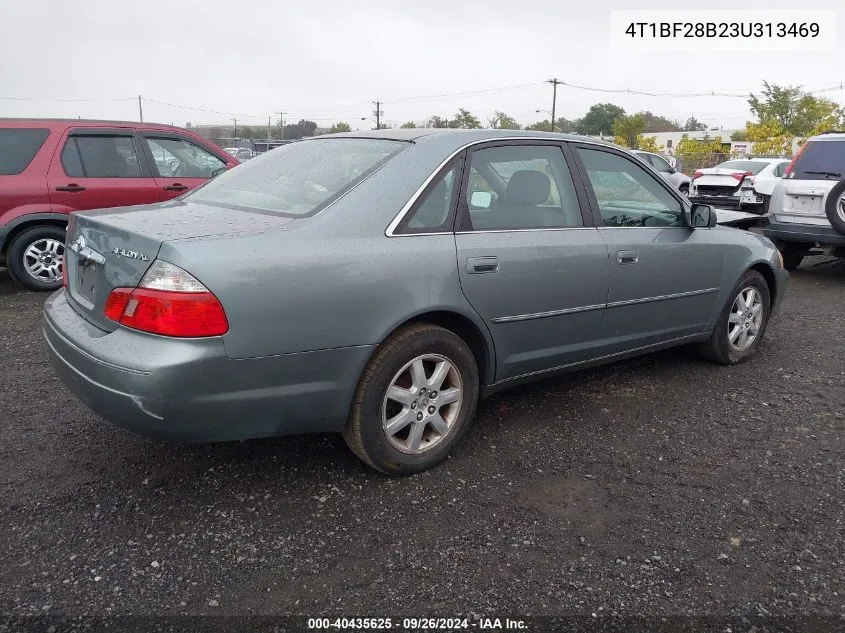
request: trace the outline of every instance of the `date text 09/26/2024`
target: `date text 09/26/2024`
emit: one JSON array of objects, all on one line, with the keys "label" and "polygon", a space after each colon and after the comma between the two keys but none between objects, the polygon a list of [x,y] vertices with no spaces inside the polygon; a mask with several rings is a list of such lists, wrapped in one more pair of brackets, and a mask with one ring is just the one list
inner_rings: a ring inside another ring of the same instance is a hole
[{"label": "date text 09/26/2024", "polygon": [[505,618],[490,618],[470,619],[465,617],[449,618],[308,618],[307,625],[309,630],[364,630],[368,631],[385,630],[412,631],[455,631],[475,629],[480,630],[528,630],[528,625],[524,620]]}]

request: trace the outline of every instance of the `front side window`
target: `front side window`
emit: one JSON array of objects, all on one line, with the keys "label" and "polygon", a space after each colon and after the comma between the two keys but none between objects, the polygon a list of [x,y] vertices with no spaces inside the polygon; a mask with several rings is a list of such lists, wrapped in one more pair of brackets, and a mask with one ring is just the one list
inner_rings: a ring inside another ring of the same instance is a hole
[{"label": "front side window", "polygon": [[471,230],[499,229],[530,229],[580,227],[583,223],[577,196],[569,170],[560,147],[537,145],[509,145],[472,151],[466,198]]},{"label": "front side window", "polygon": [[227,168],[225,162],[209,152],[186,140],[171,138],[158,138],[146,137],[146,141],[153,156],[155,168],[159,177],[196,178],[212,178],[216,171]]},{"label": "front side window", "polygon": [[70,135],[63,148],[60,160],[67,176],[72,177],[103,178],[130,178],[143,176],[132,136],[94,135]]},{"label": "front side window", "polygon": [[577,151],[584,165],[605,225],[616,227],[684,226],[682,205],[661,183],[633,160],[608,151],[578,147]]},{"label": "front side window", "polygon": [[408,146],[408,142],[391,140],[355,138],[328,138],[294,142],[277,148],[222,174],[187,196],[195,201],[237,208],[254,209],[297,217],[315,214]]},{"label": "front side window", "polygon": [[13,175],[20,174],[28,166],[40,149],[49,135],[49,130],[42,129],[7,128],[0,130],[0,175]]}]

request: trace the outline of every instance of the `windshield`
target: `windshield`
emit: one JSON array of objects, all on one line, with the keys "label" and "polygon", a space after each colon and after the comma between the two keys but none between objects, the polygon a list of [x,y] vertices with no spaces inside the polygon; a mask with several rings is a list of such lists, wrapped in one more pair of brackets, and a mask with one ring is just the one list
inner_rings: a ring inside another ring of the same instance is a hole
[{"label": "windshield", "polygon": [[824,180],[828,179],[839,180],[845,177],[845,141],[810,141],[806,145],[795,163],[792,173],[792,179],[811,180]]},{"label": "windshield", "polygon": [[238,208],[263,210],[291,216],[304,216],[316,213],[409,145],[405,142],[392,140],[353,138],[302,141],[283,146],[266,153],[216,178],[186,197],[195,201]]},{"label": "windshield", "polygon": [[716,168],[724,169],[728,169],[747,172],[749,171],[756,175],[765,168],[768,164],[767,162],[744,160],[731,160],[717,165]]}]

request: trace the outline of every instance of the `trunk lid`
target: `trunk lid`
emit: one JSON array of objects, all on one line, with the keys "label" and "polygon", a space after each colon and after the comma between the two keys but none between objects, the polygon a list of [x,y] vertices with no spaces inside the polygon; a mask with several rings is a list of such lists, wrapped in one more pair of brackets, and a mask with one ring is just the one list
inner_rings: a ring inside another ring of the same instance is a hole
[{"label": "trunk lid", "polygon": [[275,215],[182,201],[174,201],[165,203],[85,212],[72,213],[68,227],[64,265],[66,270],[67,284],[66,293],[70,304],[88,321],[107,331],[116,330],[117,324],[104,316],[105,304],[112,290],[119,287],[136,287],[158,254],[162,244],[167,241],[213,237],[245,235],[276,230],[290,222],[292,218]]}]

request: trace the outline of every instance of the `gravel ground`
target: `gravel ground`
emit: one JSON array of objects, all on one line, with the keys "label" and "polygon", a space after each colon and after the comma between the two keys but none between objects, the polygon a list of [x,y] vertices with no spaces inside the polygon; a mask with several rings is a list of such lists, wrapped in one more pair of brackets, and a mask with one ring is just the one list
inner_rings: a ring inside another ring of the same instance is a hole
[{"label": "gravel ground", "polygon": [[8,615],[224,614],[391,615],[567,615],[615,614],[645,618],[698,615],[796,617],[845,615],[845,264],[810,258],[791,278],[786,302],[755,360],[729,369],[700,361],[694,349],[682,348],[498,394],[481,405],[475,424],[452,459],[434,471],[406,479],[387,479],[361,465],[335,436],[308,436],[217,445],[171,445],[135,436],[101,421],[73,398],[52,374],[41,345],[40,312],[44,296],[19,291],[0,270],[0,421],[3,439],[0,445],[0,613]]}]

